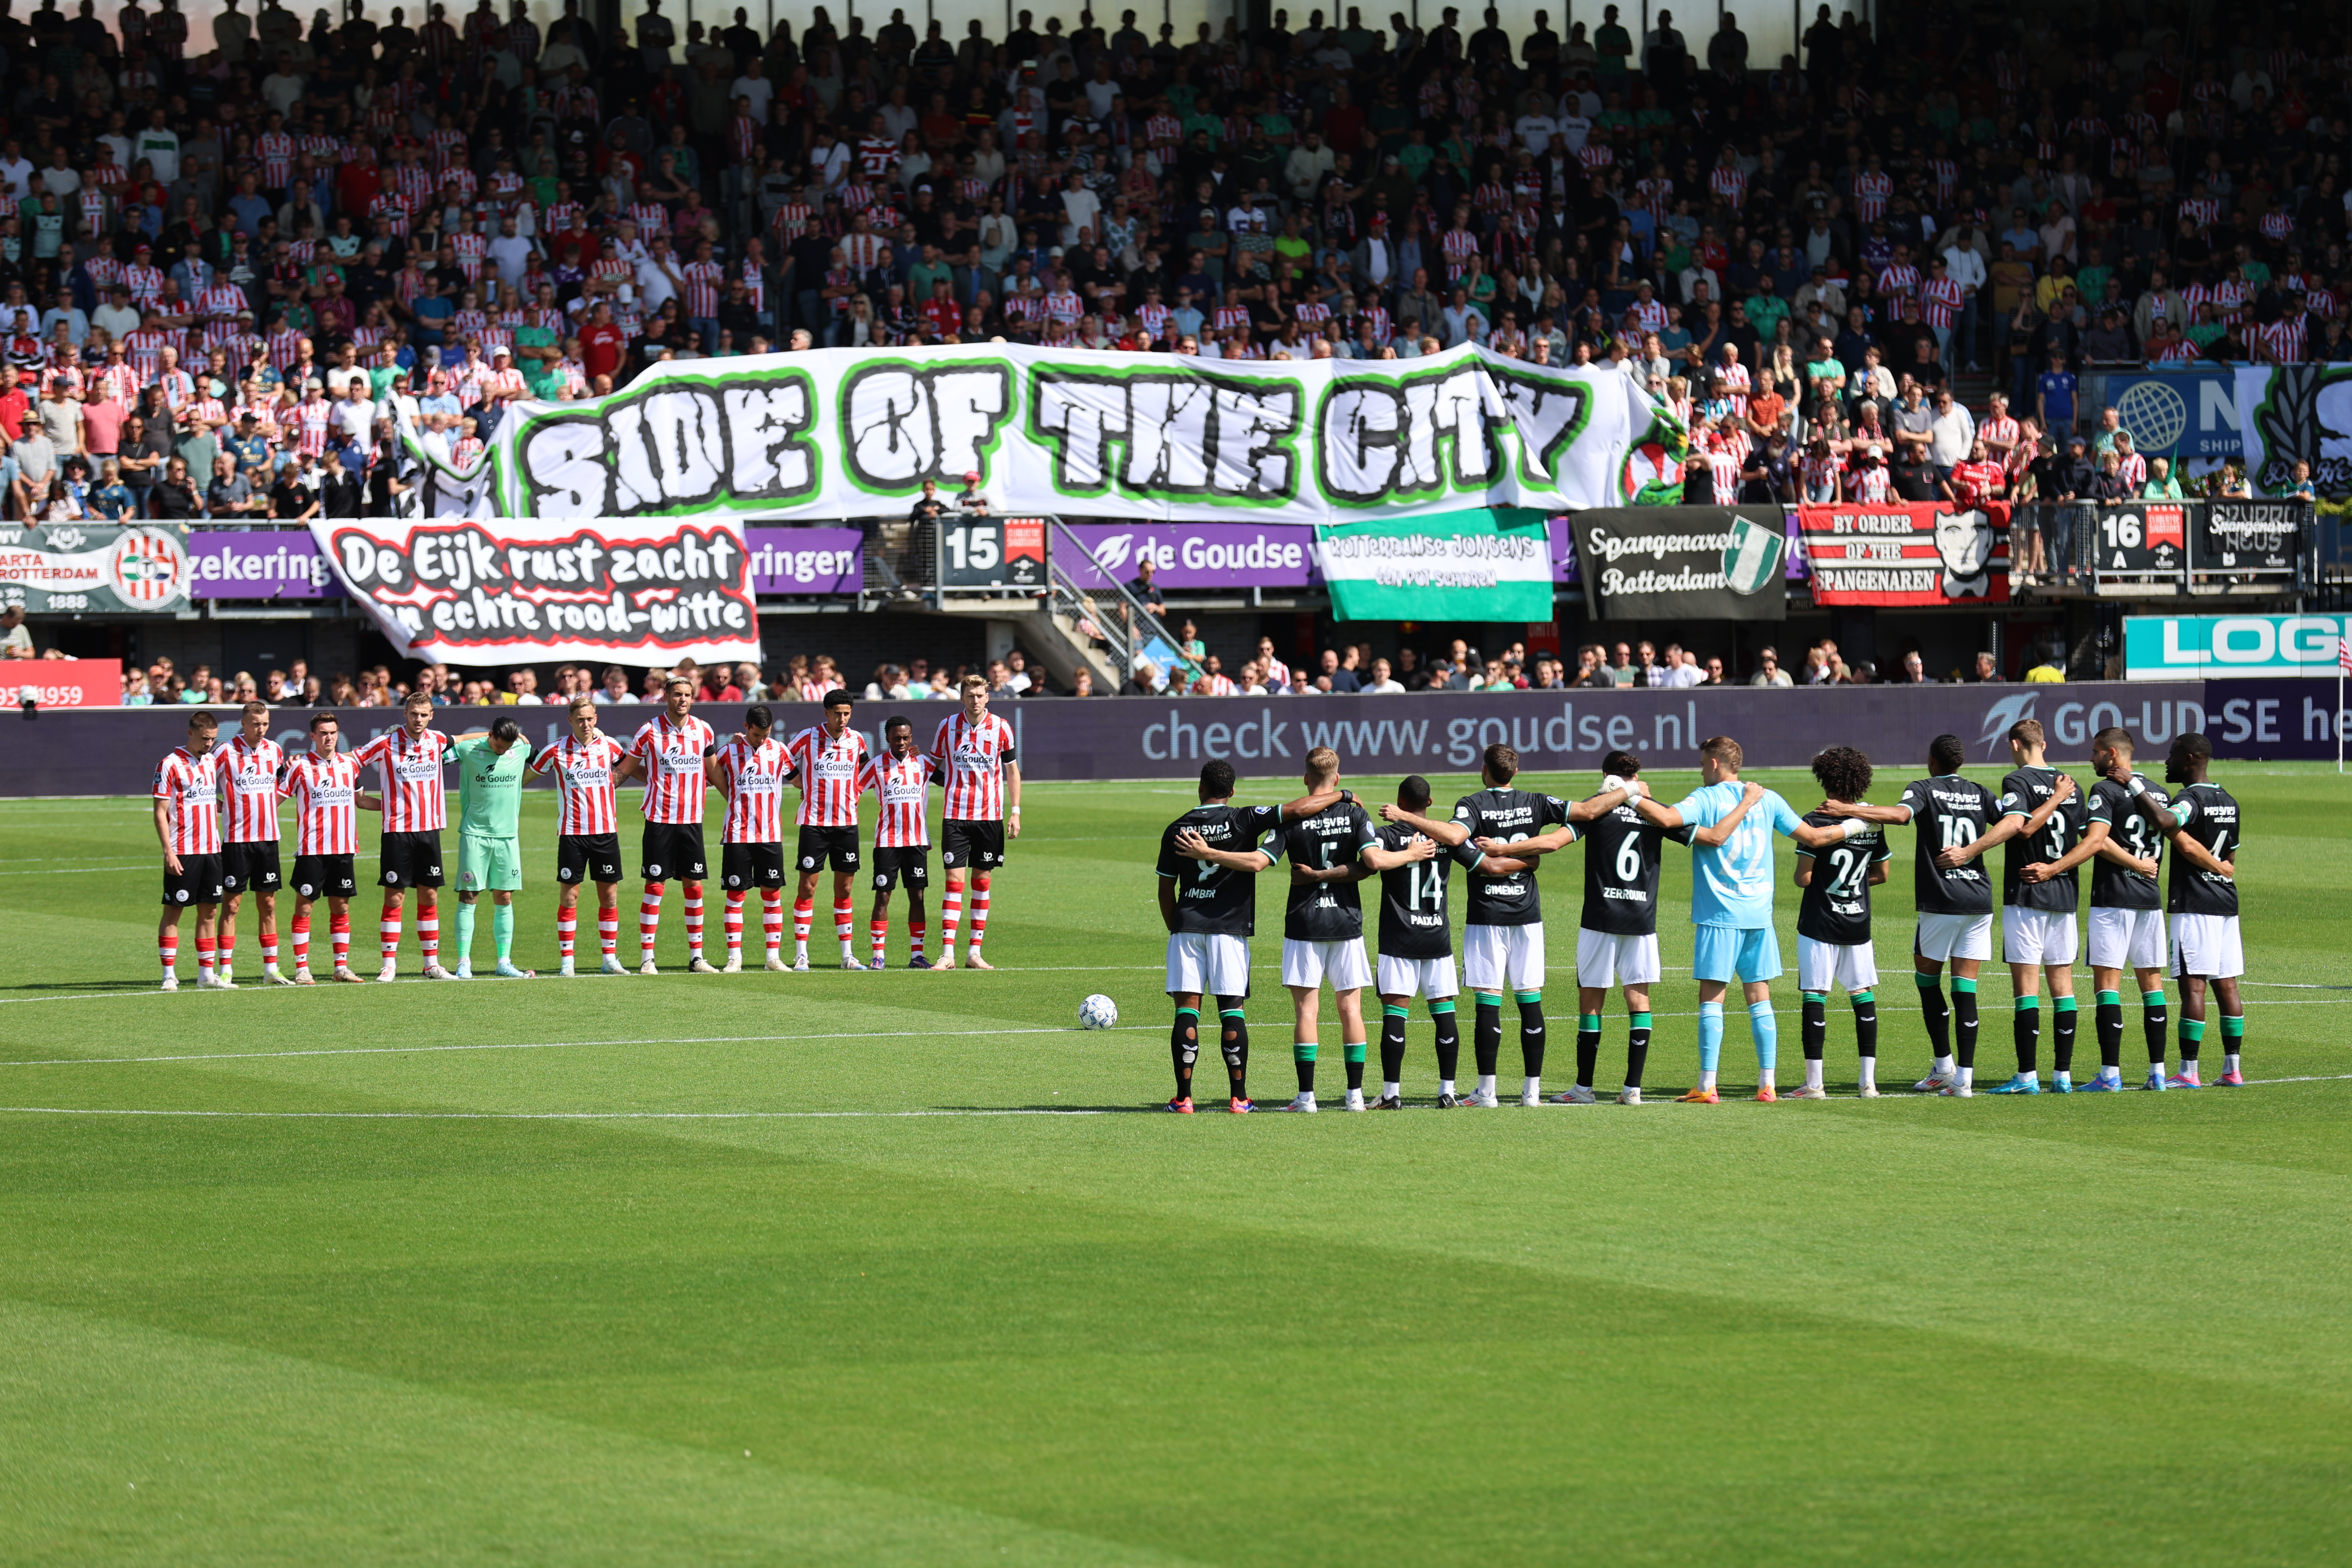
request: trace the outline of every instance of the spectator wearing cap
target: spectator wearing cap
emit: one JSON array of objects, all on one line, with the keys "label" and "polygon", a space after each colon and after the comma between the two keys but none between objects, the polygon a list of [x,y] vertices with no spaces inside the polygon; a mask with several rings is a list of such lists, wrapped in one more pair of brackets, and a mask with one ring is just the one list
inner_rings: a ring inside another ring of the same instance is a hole
[{"label": "spectator wearing cap", "polygon": [[982,477],[979,470],[968,470],[963,477],[964,489],[957,496],[954,504],[958,510],[985,514],[989,511],[989,500],[982,488]]}]

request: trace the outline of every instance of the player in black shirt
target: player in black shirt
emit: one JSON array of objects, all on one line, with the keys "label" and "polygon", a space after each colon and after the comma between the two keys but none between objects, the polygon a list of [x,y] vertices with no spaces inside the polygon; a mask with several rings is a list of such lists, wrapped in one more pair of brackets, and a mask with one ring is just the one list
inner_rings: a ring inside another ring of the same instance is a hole
[{"label": "player in black shirt", "polygon": [[[1820,850],[1799,845],[1793,880],[1801,890],[1797,928],[1805,1081],[1789,1098],[1826,1099],[1823,1079],[1828,994],[1833,984],[1845,986],[1856,1022],[1860,1095],[1874,1098],[1877,1022],[1874,996],[1876,972],[1871,921],[1871,888],[1888,880],[1892,848],[1882,829],[1875,828]],[[1832,747],[1814,757],[1811,767],[1828,802],[1858,802],[1868,791],[1874,773],[1867,755],[1852,747]],[[1805,818],[1812,826],[1825,826],[1839,819],[1819,810]]]},{"label": "player in black shirt", "polygon": [[2205,734],[2184,734],[2175,739],[2166,763],[2167,782],[2181,786],[2168,807],[2146,789],[2137,797],[2139,808],[2171,841],[2174,851],[2166,905],[2172,927],[2171,972],[2181,984],[2180,1073],[2165,1081],[2168,1088],[2202,1088],[2198,1061],[2206,1024],[2208,985],[2220,997],[2224,1060],[2223,1086],[2243,1086],[2241,1066],[2244,1022],[2239,981],[2244,968],[2234,863],[2243,840],[2243,822],[2239,802],[2208,778],[2213,751]]},{"label": "player in black shirt", "polygon": [[1687,845],[1694,830],[1661,827],[1636,810],[1632,796],[1647,792],[1639,783],[1640,759],[1620,750],[1604,757],[1601,794],[1619,801],[1582,823],[1584,879],[1577,954],[1580,1009],[1577,1037],[1577,1077],[1571,1088],[1552,1098],[1556,1103],[1590,1104],[1597,1100],[1592,1088],[1608,991],[1622,985],[1629,1015],[1627,1071],[1617,1101],[1638,1106],[1653,1025],[1650,988],[1662,975],[1655,929],[1662,842],[1669,838]]},{"label": "player in black shirt", "polygon": [[[2088,954],[2096,993],[2095,1024],[2102,1065],[2095,1078],[2077,1087],[2084,1093],[2121,1090],[2122,1005],[2119,988],[2124,969],[2134,968],[2142,996],[2144,1034],[2150,1054],[2150,1087],[2161,1088],[2168,1025],[2162,974],[2167,954],[2161,891],[2157,882],[2163,836],[2138,809],[2136,796],[2149,784],[2132,766],[2134,738],[2124,729],[2111,726],[2092,737],[2092,763],[2098,776],[2083,802],[2084,830],[2079,840],[2058,860],[2021,867],[2019,880],[2031,883],[2070,874],[2086,859],[2093,867],[2088,928]],[[2126,783],[2111,777],[2119,759]]]},{"label": "player in black shirt", "polygon": [[1236,777],[1231,763],[1221,759],[1203,765],[1199,787],[1201,805],[1164,829],[1157,864],[1160,909],[1169,935],[1166,989],[1176,1005],[1171,1047],[1178,1092],[1168,1105],[1172,1111],[1192,1112],[1192,1077],[1198,1048],[1199,1010],[1203,995],[1217,995],[1221,1016],[1221,1047],[1230,1075],[1230,1110],[1240,1114],[1255,1110],[1245,1091],[1248,1040],[1244,1005],[1249,988],[1248,940],[1255,931],[1255,875],[1278,859],[1282,845],[1274,833],[1288,816],[1321,810],[1340,798],[1339,792],[1308,796],[1284,806],[1232,806]]},{"label": "player in black shirt", "polygon": [[[1382,900],[1378,930],[1378,986],[1383,1005],[1381,1094],[1373,1110],[1402,1109],[1402,1074],[1411,1004],[1416,994],[1426,998],[1433,1023],[1440,1083],[1439,1108],[1458,1106],[1455,1080],[1458,1055],[1457,982],[1448,902],[1448,879],[1454,863],[1475,868],[1485,857],[1465,844],[1451,844],[1429,858],[1381,873]],[[1426,779],[1417,774],[1401,780],[1393,805],[1381,807],[1380,847],[1396,852],[1419,843],[1436,848],[1435,829],[1452,826],[1431,823],[1426,816],[1433,794]]]},{"label": "player in black shirt", "polygon": [[[1996,825],[1997,798],[1990,789],[1959,775],[1967,750],[1958,736],[1947,732],[1930,742],[1930,775],[1907,784],[1898,804],[1884,807],[1859,802],[1825,802],[1821,813],[1832,819],[1855,817],[1886,826],[1915,825],[1915,977],[1935,1058],[1930,1074],[1913,1085],[1917,1092],[1971,1096],[1979,1026],[1978,986],[1980,964],[1990,957],[1991,886],[1974,861],[1982,849],[2004,841],[2024,823],[2034,832],[2072,791],[2071,780],[2029,819],[2009,818]],[[1952,997],[1948,1007],[1940,986],[1945,963],[1953,968]]]},{"label": "player in black shirt", "polygon": [[[1341,1024],[1349,1110],[1366,1110],[1362,1089],[1367,1042],[1360,996],[1372,979],[1362,943],[1362,914],[1357,881],[1432,858],[1435,845],[1423,837],[1394,850],[1382,847],[1370,815],[1349,795],[1311,815],[1297,817],[1283,832],[1283,847],[1291,862],[1291,880],[1285,922],[1281,973],[1294,1002],[1294,1055],[1299,1093],[1286,1110],[1315,1113],[1319,1002],[1326,979],[1332,987]],[[1339,758],[1329,747],[1315,747],[1306,756],[1305,783],[1312,799],[1338,791]]]},{"label": "player in black shirt", "polygon": [[[2077,1019],[2073,972],[2077,952],[2078,861],[2067,858],[2084,835],[2089,817],[2079,794],[2055,806],[2038,831],[2011,833],[2003,855],[2003,946],[2013,985],[2013,1037],[2018,1063],[2016,1074],[1993,1093],[2036,1095],[2040,1090],[2037,1059],[2041,1018],[2040,985],[2047,979],[2053,1009],[2054,1093],[2072,1093],[2071,1069]],[[2039,721],[2029,719],[2012,724],[2008,739],[2015,767],[2002,779],[1999,803],[2006,822],[2026,820],[2072,780],[2045,763],[2046,735]]]}]

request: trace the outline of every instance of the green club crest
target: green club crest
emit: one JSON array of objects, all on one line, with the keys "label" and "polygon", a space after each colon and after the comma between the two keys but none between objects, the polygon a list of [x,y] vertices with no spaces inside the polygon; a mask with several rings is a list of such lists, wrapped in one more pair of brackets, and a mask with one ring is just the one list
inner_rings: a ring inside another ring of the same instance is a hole
[{"label": "green club crest", "polygon": [[1727,586],[1742,596],[1752,595],[1780,580],[1786,551],[1785,534],[1778,523],[1734,513],[1720,559]]}]

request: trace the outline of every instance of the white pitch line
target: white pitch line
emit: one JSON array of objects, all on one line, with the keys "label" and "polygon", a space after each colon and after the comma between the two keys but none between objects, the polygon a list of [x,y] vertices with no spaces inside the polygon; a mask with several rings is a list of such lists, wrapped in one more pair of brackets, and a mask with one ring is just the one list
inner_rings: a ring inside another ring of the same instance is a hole
[{"label": "white pitch line", "polygon": [[[903,1110],[539,1111],[312,1110],[252,1110],[131,1108],[66,1108],[37,1106],[0,1106],[0,1115],[23,1115],[197,1119],[301,1120],[534,1121],[616,1121],[872,1119],[936,1119],[1031,1117],[1052,1118],[1163,1113],[1157,1104],[1123,1107],[920,1109]],[[2246,1087],[2317,1082],[2352,1081],[2352,1074],[2249,1079]],[[1578,1108],[1546,1103],[1541,1109],[1565,1110]],[[1831,1100],[1859,1100],[1858,1095],[1836,1094]],[[1896,1096],[1886,1098],[1930,1100],[1937,1096]],[[1434,1110],[1433,1104],[1408,1109]]]}]

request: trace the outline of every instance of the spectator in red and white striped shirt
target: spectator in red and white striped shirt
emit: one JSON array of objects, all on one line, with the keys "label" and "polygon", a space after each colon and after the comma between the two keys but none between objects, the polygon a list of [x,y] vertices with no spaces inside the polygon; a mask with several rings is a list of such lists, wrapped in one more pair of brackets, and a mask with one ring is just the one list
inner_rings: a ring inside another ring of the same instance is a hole
[{"label": "spectator in red and white striped shirt", "polygon": [[217,719],[201,710],[188,719],[186,742],[166,755],[152,778],[153,823],[164,862],[163,909],[157,937],[163,991],[177,991],[176,960],[181,910],[193,903],[197,911],[198,989],[224,988],[214,969],[216,909],[223,891],[218,814],[220,776],[210,756],[217,733]]},{"label": "spectator in red and white striped shirt", "polygon": [[569,706],[571,738],[543,749],[530,763],[532,773],[555,773],[560,794],[557,876],[560,889],[557,924],[561,975],[575,973],[577,909],[582,882],[592,879],[596,885],[602,973],[622,975],[628,972],[618,959],[618,889],[623,865],[618,847],[615,786],[642,769],[638,759],[601,731],[593,698],[575,695]]},{"label": "spectator in red and white striped shirt", "polygon": [[828,861],[834,873],[834,914],[843,969],[864,970],[851,947],[855,909],[849,884],[858,868],[857,809],[863,770],[871,757],[863,736],[848,727],[854,702],[848,691],[837,689],[824,695],[823,722],[797,733],[785,747],[799,778],[802,798],[797,815],[799,878],[794,904],[795,972],[808,970],[808,942],[819,871]]},{"label": "spectator in red and white striped shirt", "polygon": [[872,789],[878,802],[873,853],[875,900],[869,921],[870,967],[886,968],[889,903],[892,891],[903,879],[908,898],[909,969],[929,968],[925,953],[927,921],[925,904],[929,842],[927,810],[929,788],[940,773],[936,760],[918,751],[912,721],[903,717],[892,717],[884,727],[886,755],[868,761],[859,779],[860,790]]},{"label": "spectator in red and white striped shirt", "polygon": [[268,736],[269,707],[255,700],[242,709],[240,733],[214,752],[222,797],[224,899],[217,922],[215,972],[222,981],[234,983],[235,926],[243,894],[249,889],[255,893],[266,983],[292,984],[278,970],[275,903],[281,879],[278,858],[278,781],[287,763],[283,750]]},{"label": "spectator in red and white striped shirt", "polygon": [[453,742],[448,734],[430,729],[434,705],[429,692],[413,691],[404,702],[403,724],[376,737],[353,753],[359,767],[377,766],[381,772],[383,815],[379,880],[384,890],[380,929],[383,965],[379,980],[395,979],[405,891],[410,885],[418,888],[418,934],[424,977],[436,980],[454,978],[438,963],[437,890],[444,883],[440,835],[446,820],[443,763]]},{"label": "spectator in red and white striped shirt", "polygon": [[355,896],[356,815],[359,809],[380,809],[381,797],[359,790],[360,766],[352,757],[340,753],[340,723],[332,712],[320,711],[310,719],[311,750],[289,761],[276,790],[279,797],[293,799],[296,808],[297,852],[291,882],[297,900],[291,923],[295,985],[314,984],[308,960],[313,905],[322,895],[329,902],[333,979],[351,984],[362,980],[349,966],[351,900]]},{"label": "spectator in red and white striped shirt", "polygon": [[794,769],[786,748],[772,738],[773,711],[762,702],[746,710],[743,731],[705,760],[709,782],[721,791],[727,804],[722,839],[723,926],[728,955],[723,973],[740,973],[744,899],[748,889],[757,886],[761,896],[766,968],[780,973],[787,968],[782,958],[783,862],[781,837],[781,797],[783,784]]},{"label": "spectator in red and white striped shirt", "polygon": [[690,715],[695,698],[695,681],[676,674],[663,683],[664,711],[640,729],[628,750],[644,779],[642,858],[644,889],[640,913],[640,973],[658,973],[654,952],[666,880],[674,875],[681,881],[691,973],[717,973],[704,957],[702,889],[706,861],[702,827],[707,776],[703,760],[713,748],[715,737],[709,724]]},{"label": "spectator in red and white striped shirt", "polygon": [[1003,863],[1006,837],[1019,837],[1021,784],[1013,731],[1003,719],[988,712],[989,687],[984,676],[966,676],[960,688],[961,710],[940,722],[930,750],[944,780],[942,863],[946,875],[940,968],[953,968],[955,940],[970,877],[971,927],[967,965],[980,969],[993,968],[982,956],[992,871]]}]

